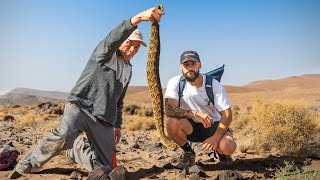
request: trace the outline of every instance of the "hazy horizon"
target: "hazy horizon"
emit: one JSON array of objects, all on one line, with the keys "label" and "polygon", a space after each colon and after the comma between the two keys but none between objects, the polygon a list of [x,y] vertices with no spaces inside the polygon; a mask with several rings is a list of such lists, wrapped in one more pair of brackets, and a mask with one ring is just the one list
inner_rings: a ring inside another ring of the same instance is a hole
[{"label": "hazy horizon", "polygon": [[[67,93],[71,92],[69,91],[61,91],[57,90],[43,89],[37,89],[25,87],[18,87],[14,88],[8,91],[2,92],[0,92],[0,95],[4,95],[15,89],[19,89],[21,88],[26,89],[30,89],[44,91],[51,91],[51,92],[55,91]],[[258,82],[256,81],[272,80],[277,80],[287,78],[294,77],[296,76],[288,76],[290,77],[285,77],[277,79],[267,79],[259,80],[247,83],[248,84],[241,85],[237,85],[227,84],[221,83],[225,86],[234,86],[239,87],[247,85],[251,83]],[[129,85],[132,86],[141,86],[146,87],[149,85]],[[320,75],[320,74],[302,74],[305,75]],[[163,89],[167,88],[163,86],[162,86]],[[301,76],[303,75],[299,75],[297,76]]]}]

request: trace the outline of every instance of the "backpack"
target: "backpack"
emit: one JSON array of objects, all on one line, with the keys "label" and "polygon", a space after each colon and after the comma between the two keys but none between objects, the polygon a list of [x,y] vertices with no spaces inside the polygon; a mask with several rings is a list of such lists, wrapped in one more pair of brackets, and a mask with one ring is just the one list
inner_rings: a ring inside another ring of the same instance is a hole
[{"label": "backpack", "polygon": [[[217,80],[219,83],[221,80],[221,78],[224,72],[224,66],[226,65],[222,64],[224,65],[218,68],[208,72],[203,75],[206,75],[205,83],[205,87],[207,95],[209,98],[208,105],[210,105],[210,101],[214,106],[214,97],[212,89],[212,82],[213,78]],[[179,82],[179,93],[178,91],[179,100],[178,107],[180,107],[180,100],[183,95],[183,91],[185,87],[186,83],[184,76],[181,76]]]}]

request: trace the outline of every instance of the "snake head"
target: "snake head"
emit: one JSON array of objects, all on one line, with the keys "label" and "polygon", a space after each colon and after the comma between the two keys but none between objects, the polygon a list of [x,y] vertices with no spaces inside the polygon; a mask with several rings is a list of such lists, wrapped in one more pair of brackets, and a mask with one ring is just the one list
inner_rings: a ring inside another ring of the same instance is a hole
[{"label": "snake head", "polygon": [[163,5],[161,4],[160,3],[157,7],[157,9],[159,9],[161,11],[162,15],[165,14]]}]

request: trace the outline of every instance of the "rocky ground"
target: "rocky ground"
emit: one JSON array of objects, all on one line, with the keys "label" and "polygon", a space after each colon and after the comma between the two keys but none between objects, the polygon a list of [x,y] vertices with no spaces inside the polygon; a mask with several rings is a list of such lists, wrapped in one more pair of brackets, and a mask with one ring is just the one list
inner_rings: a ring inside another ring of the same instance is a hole
[{"label": "rocky ground", "polygon": [[[271,178],[276,169],[285,165],[285,162],[293,162],[298,168],[308,168],[315,169],[315,167],[320,167],[320,159],[288,157],[279,156],[275,153],[261,153],[249,150],[243,153],[238,150],[232,155],[234,162],[230,164],[221,163],[216,159],[212,153],[201,150],[200,144],[194,144],[194,148],[196,153],[196,166],[192,167],[187,171],[178,169],[177,166],[182,151],[170,151],[154,140],[155,131],[125,131],[124,129],[120,143],[117,146],[117,165],[124,165],[128,172],[128,179],[216,179],[221,174],[233,174],[239,176],[239,179],[266,179]],[[15,128],[15,123],[1,121],[0,128],[0,148],[6,143],[11,142],[21,154],[17,159],[20,159],[36,144],[37,140],[47,134],[48,129],[41,127],[29,127]],[[68,163],[65,160],[63,151],[62,154],[55,157],[46,164],[43,169],[33,174],[25,175],[19,179],[70,179],[74,174],[79,179],[86,179],[88,172],[77,165]],[[6,179],[10,172],[10,170],[0,171],[0,179]],[[55,124],[59,124],[59,120],[55,120]]]}]

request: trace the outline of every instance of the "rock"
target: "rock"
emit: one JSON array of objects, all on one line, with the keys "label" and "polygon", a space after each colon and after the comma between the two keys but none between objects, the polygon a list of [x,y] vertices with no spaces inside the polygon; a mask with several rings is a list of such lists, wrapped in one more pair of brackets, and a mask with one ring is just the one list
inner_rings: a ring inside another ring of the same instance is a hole
[{"label": "rock", "polygon": [[140,108],[139,106],[135,105],[129,105],[125,107],[124,110],[126,112],[130,115],[132,115],[137,114],[137,113]]},{"label": "rock", "polygon": [[44,102],[46,103],[42,103],[37,106],[40,108],[49,109],[52,105],[53,107],[53,103],[49,102]]},{"label": "rock", "polygon": [[1,124],[0,127],[0,132],[5,131],[12,131],[13,127],[12,125],[8,124]]},{"label": "rock", "polygon": [[9,140],[3,139],[5,140],[1,139],[0,140],[0,147],[1,147],[6,144],[6,142]]},{"label": "rock", "polygon": [[304,165],[307,166],[312,164],[312,159],[310,158],[306,158],[304,161]]},{"label": "rock", "polygon": [[148,178],[153,179],[158,179],[158,176],[155,174],[151,174],[153,175],[148,176]]},{"label": "rock", "polygon": [[237,159],[244,159],[246,157],[246,153],[242,153],[236,156],[234,157]]},{"label": "rock", "polygon": [[140,149],[140,147],[138,143],[137,142],[131,147],[134,149]]},{"label": "rock", "polygon": [[160,141],[159,143],[155,143],[155,147],[158,148],[162,148],[163,146],[163,145]]},{"label": "rock", "polygon": [[27,145],[32,145],[32,140],[28,138],[25,138],[22,140],[22,144]]},{"label": "rock", "polygon": [[277,157],[271,154],[267,154],[266,153],[265,158],[275,158]]},{"label": "rock", "polygon": [[73,171],[70,176],[70,179],[81,179],[82,175],[83,174],[78,173],[80,172],[74,171]]},{"label": "rock", "polygon": [[19,105],[6,105],[5,108],[18,108],[22,106]]},{"label": "rock", "polygon": [[189,168],[189,174],[193,174],[198,176],[201,177],[207,177],[207,176],[203,168],[198,165],[195,165]]},{"label": "rock", "polygon": [[214,159],[216,158],[207,157],[209,158],[202,158],[198,160],[203,163],[209,163],[217,161]]},{"label": "rock", "polygon": [[24,131],[28,131],[26,130],[30,129],[30,127],[25,126],[21,128],[21,132]]},{"label": "rock", "polygon": [[236,170],[234,171],[226,171],[218,175],[216,179],[219,180],[240,180],[242,179],[242,175],[237,171]]},{"label": "rock", "polygon": [[42,111],[38,110],[33,110],[32,113],[34,115],[36,115],[40,113]]},{"label": "rock", "polygon": [[5,115],[4,118],[4,122],[11,122],[15,120],[15,118],[11,115]]},{"label": "rock", "polygon": [[23,138],[22,136],[16,136],[15,140],[17,141],[15,142],[20,142],[18,143],[22,142]]},{"label": "rock", "polygon": [[187,178],[186,177],[187,173],[186,169],[183,169],[179,176],[181,179]]},{"label": "rock", "polygon": [[199,175],[193,174],[191,175],[190,175],[189,179],[192,180],[201,180],[202,179]]},{"label": "rock", "polygon": [[160,163],[160,167],[166,169],[174,169],[175,168],[171,163],[161,162]]},{"label": "rock", "polygon": [[129,144],[127,140],[125,139],[127,138],[121,138],[121,140],[120,140],[124,145],[128,145]]},{"label": "rock", "polygon": [[52,114],[52,110],[51,109],[47,109],[43,111],[43,114]]},{"label": "rock", "polygon": [[64,111],[63,109],[54,109],[53,112],[53,114],[63,115]]}]

